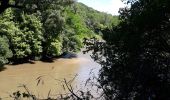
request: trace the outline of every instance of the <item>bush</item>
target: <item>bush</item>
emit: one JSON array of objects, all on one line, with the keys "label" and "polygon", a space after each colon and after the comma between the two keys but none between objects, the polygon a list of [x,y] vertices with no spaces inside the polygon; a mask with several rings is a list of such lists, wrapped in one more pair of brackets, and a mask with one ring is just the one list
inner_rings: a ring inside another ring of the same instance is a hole
[{"label": "bush", "polygon": [[48,48],[48,56],[57,56],[61,55],[62,51],[62,43],[58,40],[57,39],[54,41],[52,41]]},{"label": "bush", "polygon": [[1,37],[0,35],[0,67],[1,67],[8,62],[8,59],[6,59],[12,57],[12,53],[10,49],[9,50],[8,39],[4,36]]}]

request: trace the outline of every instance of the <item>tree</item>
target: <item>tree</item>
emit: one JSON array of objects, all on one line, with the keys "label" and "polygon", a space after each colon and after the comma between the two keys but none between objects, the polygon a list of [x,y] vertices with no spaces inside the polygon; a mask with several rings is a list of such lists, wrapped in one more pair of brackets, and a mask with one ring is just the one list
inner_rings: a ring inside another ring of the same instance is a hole
[{"label": "tree", "polygon": [[169,76],[170,70],[170,45],[169,41],[170,27],[170,15],[169,17],[170,11],[170,4],[168,0],[128,0],[128,3],[131,3],[131,8],[127,7],[120,10],[120,24],[112,29],[103,30],[104,35],[105,43],[96,41],[96,40],[91,41],[87,41],[88,48],[93,50],[94,52],[92,57],[98,62],[102,65],[102,69],[100,71],[100,76],[98,80],[105,95],[105,98],[109,100],[123,100],[121,99],[130,100],[169,100],[170,86],[169,87],[170,81],[170,74]]},{"label": "tree", "polygon": [[24,1],[22,0],[15,0],[15,4],[11,4],[10,1],[12,0],[0,0],[0,13],[4,12],[7,8],[11,7],[14,8],[20,8],[18,9],[24,8],[22,6],[18,5],[19,1]]},{"label": "tree", "polygon": [[0,67],[3,67],[4,64],[8,63],[8,58],[12,57],[12,53],[10,49],[9,50],[8,39],[4,36],[0,36]]},{"label": "tree", "polygon": [[[14,62],[19,61],[27,61],[31,59],[40,58],[50,58],[61,55],[64,52],[75,52],[80,50],[83,46],[83,38],[97,37],[96,33],[100,32],[95,29],[104,29],[110,26],[108,22],[112,20],[113,16],[102,13],[94,10],[82,4],[78,3],[73,0],[10,0],[5,2],[9,5],[19,6],[22,8],[16,9],[9,6],[1,13],[0,20],[0,33],[6,36],[9,40],[9,44],[10,48],[13,53],[13,57],[9,60]],[[4,1],[2,0],[0,6],[3,6]],[[89,26],[88,22],[93,23],[93,25]],[[90,11],[91,15],[87,12]]]},{"label": "tree", "polygon": [[[9,0],[5,2],[9,5],[21,6],[21,10],[10,8],[8,8],[12,6],[9,6],[6,8],[7,10],[3,12],[1,18],[2,22],[0,23],[2,27],[0,29],[2,34],[7,35],[10,41],[10,47],[14,54],[14,55],[12,59],[18,60],[16,59],[33,59],[36,57],[41,55],[46,56],[46,55],[50,56],[50,54],[55,54],[59,55],[63,52],[61,52],[62,46],[57,46],[55,45],[55,50],[60,49],[58,53],[55,53],[58,51],[50,50],[50,47],[54,47],[54,44],[62,41],[56,39],[59,39],[63,29],[64,23],[64,17],[63,13],[65,8],[64,7],[69,5],[73,3],[75,1],[69,0],[23,0]],[[3,6],[4,1],[2,1],[0,6]],[[54,53],[51,52],[54,51]],[[63,43],[58,43],[61,44]]]},{"label": "tree", "polygon": [[10,49],[11,49],[13,53],[13,57],[10,59],[17,61],[18,61],[19,58],[22,61],[21,59],[28,59],[36,57],[41,55],[42,49],[42,42],[43,38],[42,29],[42,24],[39,19],[34,16],[33,14],[31,15],[24,14],[22,11],[18,12],[16,12],[11,9],[7,9],[0,18],[1,22],[0,21],[1,30],[0,28],[0,33],[4,35],[8,38],[10,42],[9,41]]},{"label": "tree", "polygon": [[58,4],[66,5],[70,4],[74,2],[73,0],[40,0],[42,1],[38,0],[0,0],[0,13],[4,12],[7,8],[13,8],[24,9],[22,8],[29,10],[27,9],[31,10],[30,9],[35,10],[42,9],[40,10],[44,9],[47,9],[49,5],[53,4],[60,5]]}]

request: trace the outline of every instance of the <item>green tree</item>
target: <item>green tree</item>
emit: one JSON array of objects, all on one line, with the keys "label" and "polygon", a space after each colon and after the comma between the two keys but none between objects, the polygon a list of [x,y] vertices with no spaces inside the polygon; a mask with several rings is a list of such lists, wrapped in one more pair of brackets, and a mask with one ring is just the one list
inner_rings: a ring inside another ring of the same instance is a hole
[{"label": "green tree", "polygon": [[62,54],[62,45],[61,41],[60,41],[57,39],[54,41],[49,42],[51,43],[49,46],[47,52],[48,50],[47,54],[53,57],[58,56]]},{"label": "green tree", "polygon": [[49,5],[54,5],[52,6],[61,5],[68,5],[74,2],[73,0],[63,0],[65,1],[61,0],[40,0],[42,1],[38,0],[0,0],[0,13],[4,12],[7,8],[13,8],[24,9],[28,11],[33,11],[47,9],[49,8]]},{"label": "green tree", "polygon": [[12,57],[12,53],[10,49],[9,50],[8,39],[4,36],[0,36],[0,67],[3,67],[4,64],[8,63],[8,58]]},{"label": "green tree", "polygon": [[63,49],[66,51],[74,51],[72,52],[80,51],[80,50],[83,46],[83,38],[86,38],[95,37],[95,32],[94,34],[93,30],[89,29],[86,24],[85,21],[85,19],[80,16],[82,15],[76,14],[71,10],[70,9],[69,7],[66,11],[66,21],[65,28],[63,32],[64,33],[63,40]]},{"label": "green tree", "polygon": [[[93,10],[93,9],[88,7],[73,0],[18,0],[0,0],[0,8],[4,7],[1,12],[0,21],[0,28],[1,26],[0,33],[6,36],[9,40],[9,44],[10,48],[14,55],[10,60],[17,61],[23,61],[31,59],[35,59],[37,57],[47,58],[61,55],[64,52],[70,52],[68,51],[74,52],[79,51],[83,46],[83,38],[97,37],[95,33],[97,33],[101,30],[106,29],[104,28],[110,27],[109,21],[112,21],[113,16]],[[92,13],[93,14],[89,14],[89,12]]]},{"label": "green tree", "polygon": [[12,59],[15,60],[27,58],[27,59],[31,57],[39,56],[41,54],[42,50],[42,45],[41,45],[43,38],[42,29],[42,25],[38,18],[37,18],[33,15],[28,15],[21,12],[20,13],[16,12],[15,12],[11,9],[9,9],[4,12],[0,19],[1,19],[0,27],[1,26],[0,32],[4,35],[6,35],[10,42],[9,41],[10,48],[14,54]]}]

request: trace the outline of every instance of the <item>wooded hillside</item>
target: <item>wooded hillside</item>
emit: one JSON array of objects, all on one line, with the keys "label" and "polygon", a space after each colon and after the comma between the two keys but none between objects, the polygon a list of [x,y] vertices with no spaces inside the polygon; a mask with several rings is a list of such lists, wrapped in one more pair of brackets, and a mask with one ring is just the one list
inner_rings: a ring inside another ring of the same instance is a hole
[{"label": "wooded hillside", "polygon": [[[5,64],[9,58],[10,62],[26,61],[32,59],[32,60],[39,59],[46,59],[61,55],[64,52],[76,52],[80,50],[83,46],[83,38],[99,37],[102,35],[101,30],[111,27],[114,24],[118,24],[118,17],[97,11],[84,5],[84,4],[68,0],[67,2],[62,0],[58,0],[46,1],[47,0],[39,1],[28,1],[22,2],[19,0],[10,0],[8,5],[22,6],[20,7],[7,6],[1,13],[0,18],[0,37],[2,42],[0,43],[1,50],[0,54],[2,58],[0,62],[3,64]],[[3,0],[1,0],[1,7],[5,6]],[[5,48],[2,46],[7,45]]]}]

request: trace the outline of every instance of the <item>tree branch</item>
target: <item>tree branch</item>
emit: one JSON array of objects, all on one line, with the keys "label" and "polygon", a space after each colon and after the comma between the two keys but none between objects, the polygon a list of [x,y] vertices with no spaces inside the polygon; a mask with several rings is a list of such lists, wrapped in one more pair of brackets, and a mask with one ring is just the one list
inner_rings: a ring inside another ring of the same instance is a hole
[{"label": "tree branch", "polygon": [[16,8],[21,9],[25,7],[21,6],[16,5],[18,4],[13,5],[9,4],[9,0],[1,0],[0,4],[1,2],[0,9],[0,14],[6,10],[7,8],[11,7],[12,8]]}]

